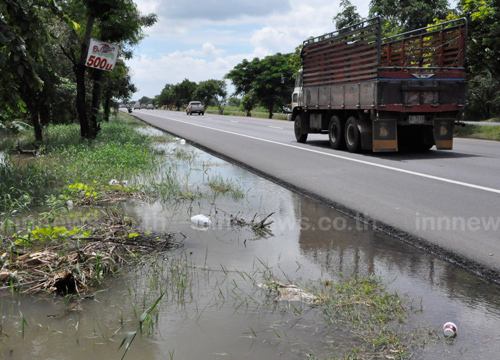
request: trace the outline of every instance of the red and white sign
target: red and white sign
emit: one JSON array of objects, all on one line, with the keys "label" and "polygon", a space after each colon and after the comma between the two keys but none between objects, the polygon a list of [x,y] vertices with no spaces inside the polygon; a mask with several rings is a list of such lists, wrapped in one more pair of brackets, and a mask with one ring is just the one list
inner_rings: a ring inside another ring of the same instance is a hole
[{"label": "red and white sign", "polygon": [[97,69],[102,70],[109,71],[113,71],[118,56],[119,46],[100,41],[101,40],[91,39],[90,43],[86,62],[86,66]]}]

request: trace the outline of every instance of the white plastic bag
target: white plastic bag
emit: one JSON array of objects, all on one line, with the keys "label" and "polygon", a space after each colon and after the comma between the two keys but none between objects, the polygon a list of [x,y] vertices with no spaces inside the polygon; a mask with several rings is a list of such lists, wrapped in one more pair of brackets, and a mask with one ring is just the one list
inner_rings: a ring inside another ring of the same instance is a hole
[{"label": "white plastic bag", "polygon": [[207,227],[211,225],[212,223],[210,219],[206,216],[202,214],[200,214],[192,217],[191,218],[191,222],[199,226],[203,226]]}]

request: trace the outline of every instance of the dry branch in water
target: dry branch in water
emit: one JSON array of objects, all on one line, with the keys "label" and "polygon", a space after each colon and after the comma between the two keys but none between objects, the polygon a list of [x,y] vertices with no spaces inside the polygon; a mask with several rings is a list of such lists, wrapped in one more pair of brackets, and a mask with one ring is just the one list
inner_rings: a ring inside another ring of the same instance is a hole
[{"label": "dry branch in water", "polygon": [[41,251],[39,246],[44,244],[39,243],[29,249],[24,248],[4,249],[0,260],[1,267],[0,274],[0,290],[4,289],[15,290],[25,294],[40,291],[56,292],[61,295],[80,293],[83,289],[89,291],[91,287],[97,285],[120,268],[129,263],[139,255],[149,254],[169,250],[173,245],[173,234],[168,233],[160,234],[148,234],[134,230],[131,221],[115,211],[107,211],[101,219],[83,226],[94,229],[91,236],[84,238],[75,238],[60,244],[44,247]]}]

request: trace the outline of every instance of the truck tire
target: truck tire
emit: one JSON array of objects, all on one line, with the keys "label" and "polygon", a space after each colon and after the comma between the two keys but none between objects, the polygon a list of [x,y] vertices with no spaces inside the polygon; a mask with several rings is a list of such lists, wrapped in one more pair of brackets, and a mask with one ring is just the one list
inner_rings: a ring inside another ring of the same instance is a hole
[{"label": "truck tire", "polygon": [[202,112],[201,115],[204,115],[204,112]]},{"label": "truck tire", "polygon": [[295,118],[294,127],[294,131],[297,142],[301,143],[305,143],[307,140],[308,134],[306,133],[302,133],[301,128],[301,116],[299,115],[298,114]]},{"label": "truck tire", "polygon": [[344,125],[338,116],[333,116],[330,120],[328,129],[329,141],[331,147],[336,150],[342,149],[345,147],[344,130]]},{"label": "truck tire", "polygon": [[358,121],[356,117],[352,116],[348,118],[345,127],[345,142],[346,146],[349,151],[354,153],[359,152],[360,148],[360,140],[361,136],[358,127]]}]

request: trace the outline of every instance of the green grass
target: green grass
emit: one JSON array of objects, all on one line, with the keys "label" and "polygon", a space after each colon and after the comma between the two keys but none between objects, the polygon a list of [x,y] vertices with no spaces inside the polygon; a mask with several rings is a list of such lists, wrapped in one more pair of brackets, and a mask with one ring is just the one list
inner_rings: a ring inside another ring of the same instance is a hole
[{"label": "green grass", "polygon": [[213,190],[214,194],[218,194],[229,195],[234,199],[240,199],[244,197],[244,193],[242,188],[236,182],[231,179],[224,179],[221,175],[211,178],[208,182],[208,186]]},{"label": "green grass", "polygon": [[455,126],[455,136],[460,137],[480,139],[493,140],[500,140],[500,126],[476,125],[470,125],[468,124],[464,126]]},{"label": "green grass", "polygon": [[500,126],[476,125],[471,125],[467,124],[464,126],[455,126],[454,136],[459,137],[472,138],[494,140],[500,140]]},{"label": "green grass", "polygon": [[[99,190],[107,186],[111,179],[124,180],[130,180],[141,174],[152,172],[159,165],[160,157],[155,155],[150,149],[151,141],[147,136],[139,134],[124,117],[120,116],[112,122],[102,124],[102,129],[94,141],[81,140],[79,125],[62,125],[50,126],[45,130],[43,147],[38,151],[42,156],[23,158],[8,158],[5,164],[0,166],[0,208],[8,208],[17,201],[28,196],[33,204],[41,203],[45,195],[57,193],[65,185],[80,183],[88,184]],[[19,146],[23,147],[33,140],[30,133],[25,140],[20,140]]]}]

